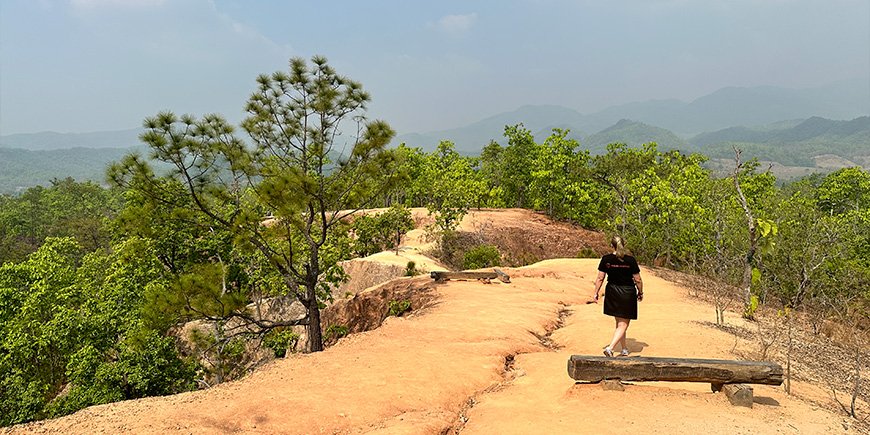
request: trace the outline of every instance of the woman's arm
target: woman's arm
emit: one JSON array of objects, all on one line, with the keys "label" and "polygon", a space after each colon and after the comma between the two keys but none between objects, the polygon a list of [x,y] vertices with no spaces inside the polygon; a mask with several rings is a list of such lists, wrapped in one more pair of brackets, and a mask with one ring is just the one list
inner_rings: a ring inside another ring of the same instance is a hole
[{"label": "woman's arm", "polygon": [[631,275],[636,286],[638,295],[638,299],[639,301],[643,299],[643,282],[641,277],[639,273]]},{"label": "woman's arm", "polygon": [[606,276],[606,273],[602,271],[599,271],[595,283],[595,292],[594,299],[597,303],[598,298],[599,300],[599,295],[600,289],[603,283]]}]

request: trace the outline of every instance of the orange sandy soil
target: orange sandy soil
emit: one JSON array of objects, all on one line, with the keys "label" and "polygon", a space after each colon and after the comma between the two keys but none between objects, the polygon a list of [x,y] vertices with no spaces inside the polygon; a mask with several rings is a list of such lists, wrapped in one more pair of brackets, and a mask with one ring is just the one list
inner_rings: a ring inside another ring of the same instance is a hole
[{"label": "orange sandy soil", "polygon": [[[781,387],[755,386],[754,408],[731,407],[723,393],[712,393],[708,384],[670,383],[639,383],[627,385],[625,391],[605,391],[598,385],[576,384],[567,376],[566,363],[571,354],[599,355],[612,334],[613,319],[602,314],[600,305],[584,303],[592,291],[597,259],[549,260],[525,268],[505,270],[512,275],[512,284],[453,281],[435,286],[436,301],[404,318],[389,317],[380,328],[346,337],[323,352],[292,356],[269,364],[244,379],[202,391],[95,406],[66,417],[0,430],[5,433],[157,434],[286,433],[468,434],[635,433],[720,433],[724,434],[793,433],[823,434],[855,433],[845,425],[846,419],[811,403],[830,404],[831,400],[822,389],[802,383],[794,383],[795,397],[787,396]],[[647,297],[640,307],[640,318],[629,327],[629,346],[634,355],[679,357],[730,358],[735,339],[725,333],[697,323],[713,318],[713,309],[687,296],[687,290],[643,270]],[[424,284],[426,276],[408,280]]]}]

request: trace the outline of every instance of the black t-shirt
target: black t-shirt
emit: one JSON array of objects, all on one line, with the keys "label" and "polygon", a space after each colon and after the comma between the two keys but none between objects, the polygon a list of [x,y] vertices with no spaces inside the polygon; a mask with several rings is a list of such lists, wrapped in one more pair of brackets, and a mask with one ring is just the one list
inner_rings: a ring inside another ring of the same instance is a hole
[{"label": "black t-shirt", "polygon": [[606,273],[608,278],[608,283],[616,285],[620,285],[631,286],[635,285],[633,279],[633,275],[641,272],[635,258],[629,255],[624,255],[621,260],[614,254],[608,254],[603,256],[598,266],[598,270]]}]

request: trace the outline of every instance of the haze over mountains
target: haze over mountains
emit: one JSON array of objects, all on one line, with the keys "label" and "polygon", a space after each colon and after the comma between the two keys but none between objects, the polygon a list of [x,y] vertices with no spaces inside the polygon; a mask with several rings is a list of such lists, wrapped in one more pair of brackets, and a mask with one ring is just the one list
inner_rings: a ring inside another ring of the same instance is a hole
[{"label": "haze over mountains", "polygon": [[[656,141],[663,149],[678,149],[688,152],[701,152],[715,159],[729,159],[735,143],[744,149],[746,156],[800,168],[778,174],[787,178],[837,167],[859,165],[870,168],[870,91],[870,82],[857,80],[841,82],[818,88],[795,90],[775,87],[725,88],[687,103],[675,100],[659,100],[619,105],[586,115],[566,107],[551,105],[528,105],[509,112],[501,113],[462,127],[434,132],[401,134],[394,140],[392,145],[404,144],[432,151],[442,139],[453,141],[458,151],[473,156],[492,140],[504,143],[504,126],[522,123],[541,141],[555,128],[571,130],[569,136],[594,153],[604,152],[608,143],[623,142],[633,146]],[[66,134],[49,132],[0,136],[0,192],[16,191],[37,184],[47,184],[51,179],[69,177],[103,181],[106,165],[137,147],[142,150],[138,137],[142,130],[137,128],[117,131]]]},{"label": "haze over mountains", "polygon": [[[502,113],[462,127],[434,132],[405,134],[396,138],[395,142],[432,149],[442,140],[452,140],[462,152],[475,153],[492,140],[502,140],[504,126],[522,122],[539,139],[548,136],[552,128],[571,129],[573,138],[584,138],[603,132],[624,118],[668,130],[686,140],[698,134],[738,126],[761,126],[787,120],[795,120],[819,117],[837,120],[849,120],[870,114],[870,81],[855,80],[839,82],[819,88],[801,89],[790,89],[774,87],[724,88],[688,103],[675,100],[656,100],[619,105],[586,115],[562,106],[524,106],[514,111]],[[586,146],[581,139],[581,146]]]}]

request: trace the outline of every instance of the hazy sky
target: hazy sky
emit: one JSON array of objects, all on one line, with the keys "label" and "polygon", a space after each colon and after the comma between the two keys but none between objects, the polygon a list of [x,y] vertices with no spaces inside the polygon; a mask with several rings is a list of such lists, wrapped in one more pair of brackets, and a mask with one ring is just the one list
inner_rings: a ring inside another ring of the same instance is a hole
[{"label": "hazy sky", "polygon": [[361,82],[373,97],[369,116],[386,120],[401,133],[429,131],[460,126],[527,104],[558,104],[587,113],[625,102],[672,98],[689,101],[723,87],[770,85],[794,88],[814,87],[845,79],[870,79],[870,0],[543,0],[437,1],[383,0],[284,1],[246,0],[0,0],[0,135],[45,131],[80,132],[129,129],[160,110],[197,114],[217,112],[236,122],[243,117],[242,109],[258,74],[285,69],[291,56],[325,55],[339,72]]}]

